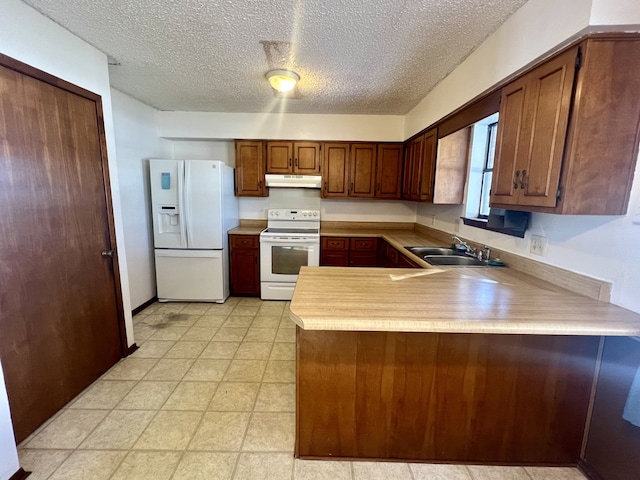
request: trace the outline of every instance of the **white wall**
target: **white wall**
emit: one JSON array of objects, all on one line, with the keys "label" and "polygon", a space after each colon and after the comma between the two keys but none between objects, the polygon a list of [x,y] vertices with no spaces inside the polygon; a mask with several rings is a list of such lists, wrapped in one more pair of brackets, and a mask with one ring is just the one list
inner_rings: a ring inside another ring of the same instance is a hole
[{"label": "white wall", "polygon": [[[410,135],[452,111],[488,87],[514,72],[554,46],[589,26],[599,24],[640,22],[640,2],[624,0],[593,0],[593,9],[590,0],[530,0],[497,31],[489,38],[407,116],[406,134]],[[633,224],[632,218],[636,212],[640,219],[640,160],[637,166],[629,208],[630,214],[625,216],[580,216],[533,214],[525,239],[521,239],[462,225],[459,232],[460,236],[547,263],[613,282],[612,302],[640,313],[640,297],[637,293],[640,282],[640,250],[634,246],[640,238],[640,225]],[[439,206],[420,204],[417,209],[417,223],[431,226],[432,216],[436,216],[435,228],[454,233],[456,220],[464,214],[464,206]],[[549,238],[545,257],[535,256],[529,252],[531,234],[539,234]]]},{"label": "white wall", "polygon": [[2,366],[0,363],[0,480],[4,480],[8,479],[17,472],[20,467],[10,414],[3,373]]},{"label": "white wall", "polygon": [[159,138],[157,130],[156,110],[116,90],[111,90],[113,112],[115,141],[117,146],[118,182],[120,189],[121,203],[127,207],[122,211],[124,240],[126,251],[126,261],[130,287],[131,307],[136,308],[156,295],[155,270],[153,250],[153,232],[150,213],[149,158],[167,158],[171,151],[170,142]]},{"label": "white wall", "polygon": [[217,140],[224,139],[275,139],[308,140],[364,141],[404,141],[404,116],[358,115],[271,114],[245,113],[185,112],[159,112],[159,132],[162,137],[173,139]]},{"label": "white wall", "polygon": [[405,138],[409,137],[463,105],[505,78],[571,37],[579,33],[588,26],[592,0],[530,0],[489,37],[405,117]]}]

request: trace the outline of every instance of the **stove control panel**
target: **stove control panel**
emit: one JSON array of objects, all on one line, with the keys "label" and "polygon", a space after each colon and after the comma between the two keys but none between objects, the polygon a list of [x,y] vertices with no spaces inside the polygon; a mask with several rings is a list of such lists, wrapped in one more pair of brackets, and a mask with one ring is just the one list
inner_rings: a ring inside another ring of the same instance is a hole
[{"label": "stove control panel", "polygon": [[301,221],[320,221],[320,210],[304,210],[282,209],[268,209],[268,220],[278,220]]}]

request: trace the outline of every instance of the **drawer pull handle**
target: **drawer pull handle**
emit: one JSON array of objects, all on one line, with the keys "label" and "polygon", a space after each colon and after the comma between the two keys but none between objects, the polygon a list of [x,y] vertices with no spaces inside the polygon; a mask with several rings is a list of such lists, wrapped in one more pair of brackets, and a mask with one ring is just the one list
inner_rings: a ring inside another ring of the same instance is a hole
[{"label": "drawer pull handle", "polygon": [[527,179],[528,181],[527,174],[527,170],[523,170],[522,173],[522,175],[520,183],[520,188],[524,190],[527,186]]},{"label": "drawer pull handle", "polygon": [[515,174],[513,183],[514,185],[514,189],[518,189],[518,185],[519,179],[521,173],[520,170],[517,170]]}]

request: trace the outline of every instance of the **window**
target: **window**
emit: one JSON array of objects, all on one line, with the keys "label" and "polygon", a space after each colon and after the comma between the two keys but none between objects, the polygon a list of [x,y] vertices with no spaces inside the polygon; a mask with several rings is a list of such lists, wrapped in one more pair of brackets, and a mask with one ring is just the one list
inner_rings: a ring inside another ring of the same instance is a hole
[{"label": "window", "polygon": [[490,209],[489,205],[490,201],[490,193],[492,178],[496,143],[497,129],[497,122],[493,122],[487,126],[487,138],[484,159],[484,165],[482,171],[482,176],[478,217],[479,218],[488,218]]}]

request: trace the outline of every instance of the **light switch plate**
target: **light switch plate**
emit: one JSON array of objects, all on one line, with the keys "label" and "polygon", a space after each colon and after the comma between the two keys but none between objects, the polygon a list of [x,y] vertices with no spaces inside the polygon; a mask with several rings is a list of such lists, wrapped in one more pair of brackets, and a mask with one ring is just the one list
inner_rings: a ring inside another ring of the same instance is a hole
[{"label": "light switch plate", "polygon": [[545,255],[547,243],[547,237],[542,236],[538,235],[532,235],[531,238],[530,252],[536,255],[543,256]]}]

